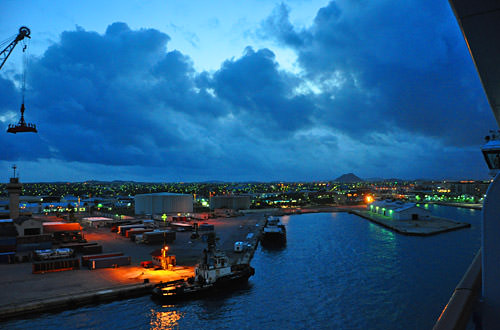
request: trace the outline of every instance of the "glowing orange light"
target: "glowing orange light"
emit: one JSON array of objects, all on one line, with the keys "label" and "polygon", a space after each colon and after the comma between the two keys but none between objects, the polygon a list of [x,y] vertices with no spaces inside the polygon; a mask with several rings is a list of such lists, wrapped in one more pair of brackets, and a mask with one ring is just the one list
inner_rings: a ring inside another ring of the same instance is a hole
[{"label": "glowing orange light", "polygon": [[366,195],[365,198],[365,202],[368,203],[372,203],[374,200],[373,196],[369,195]]}]

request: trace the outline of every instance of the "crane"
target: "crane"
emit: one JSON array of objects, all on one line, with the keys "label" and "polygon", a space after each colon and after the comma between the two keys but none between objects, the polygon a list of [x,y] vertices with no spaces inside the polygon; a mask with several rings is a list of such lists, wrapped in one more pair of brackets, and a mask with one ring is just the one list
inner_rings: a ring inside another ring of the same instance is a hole
[{"label": "crane", "polygon": [[[19,32],[15,38],[0,52],[0,69],[1,69],[9,56],[19,41],[23,40],[25,38],[30,38],[30,29],[24,26],[20,28],[19,27]],[[11,39],[9,39],[5,42],[7,42]]]},{"label": "crane", "polygon": [[[7,132],[15,134],[17,133],[30,132],[37,133],[36,124],[26,123],[24,118],[24,114],[25,108],[24,104],[26,73],[26,61],[25,61],[23,70],[22,93],[22,103],[20,111],[21,113],[21,118],[17,124],[9,124]],[[26,38],[31,39],[30,35],[31,31],[28,27],[22,26],[19,30],[18,34],[11,40],[11,38],[7,39],[0,47],[4,44],[8,42],[8,45],[4,49],[0,51],[0,69],[1,69],[17,44]],[[23,46],[23,53],[26,49],[26,45]]]}]

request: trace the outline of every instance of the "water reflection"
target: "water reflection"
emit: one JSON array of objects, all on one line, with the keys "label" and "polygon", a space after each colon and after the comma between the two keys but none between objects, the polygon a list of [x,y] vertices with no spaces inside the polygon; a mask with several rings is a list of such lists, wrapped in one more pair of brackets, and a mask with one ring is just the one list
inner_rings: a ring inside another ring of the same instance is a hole
[{"label": "water reflection", "polygon": [[281,219],[280,217],[282,223],[286,225],[287,225],[290,219],[290,216],[288,215],[283,215],[285,216],[281,216]]},{"label": "water reflection", "polygon": [[377,240],[387,242],[394,242],[395,240],[395,233],[392,231],[384,228],[371,222],[369,222],[369,230],[372,237]]},{"label": "water reflection", "polygon": [[[179,327],[178,321],[183,317],[183,313],[173,309],[169,310],[157,311],[153,309],[151,311],[151,319],[150,323],[151,329],[155,330],[166,329],[173,329]],[[175,307],[172,305],[166,305],[161,308],[170,309]]]}]

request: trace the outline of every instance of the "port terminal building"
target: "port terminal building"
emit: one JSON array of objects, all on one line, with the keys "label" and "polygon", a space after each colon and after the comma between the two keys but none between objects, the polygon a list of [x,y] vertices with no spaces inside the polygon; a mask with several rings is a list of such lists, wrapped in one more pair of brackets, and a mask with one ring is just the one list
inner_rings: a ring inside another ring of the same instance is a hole
[{"label": "port terminal building", "polygon": [[139,194],[135,196],[135,215],[142,215],[169,214],[178,213],[193,213],[193,195],[184,194],[168,193],[163,193]]},{"label": "port terminal building", "polygon": [[376,201],[366,206],[369,211],[380,215],[385,216],[394,220],[429,220],[431,217],[431,212],[423,208],[418,206],[414,203],[406,203],[402,201],[386,200],[381,201]]}]

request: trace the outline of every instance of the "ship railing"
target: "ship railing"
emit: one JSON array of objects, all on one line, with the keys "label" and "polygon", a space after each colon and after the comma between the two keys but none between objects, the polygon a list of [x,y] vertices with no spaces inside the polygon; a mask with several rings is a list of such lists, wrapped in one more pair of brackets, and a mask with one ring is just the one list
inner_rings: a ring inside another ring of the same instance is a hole
[{"label": "ship railing", "polygon": [[471,323],[471,317],[474,324],[474,311],[477,315],[482,281],[481,277],[481,249],[477,253],[468,269],[455,289],[450,299],[438,319],[433,328],[434,330],[455,329],[466,329]]},{"label": "ship railing", "polygon": [[186,281],[183,279],[178,279],[180,280],[176,280],[167,282],[161,282],[157,284],[156,285],[156,286],[161,288],[171,286],[180,285],[178,284],[182,284]]}]

